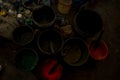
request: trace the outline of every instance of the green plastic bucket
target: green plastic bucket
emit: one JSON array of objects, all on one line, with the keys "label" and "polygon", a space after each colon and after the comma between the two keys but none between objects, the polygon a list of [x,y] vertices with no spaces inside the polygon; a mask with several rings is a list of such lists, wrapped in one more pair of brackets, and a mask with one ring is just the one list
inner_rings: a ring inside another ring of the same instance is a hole
[{"label": "green plastic bucket", "polygon": [[15,64],[17,68],[27,71],[30,71],[34,69],[37,64],[38,60],[38,55],[35,50],[27,48],[23,48],[25,49],[20,50],[16,56],[15,59]]}]

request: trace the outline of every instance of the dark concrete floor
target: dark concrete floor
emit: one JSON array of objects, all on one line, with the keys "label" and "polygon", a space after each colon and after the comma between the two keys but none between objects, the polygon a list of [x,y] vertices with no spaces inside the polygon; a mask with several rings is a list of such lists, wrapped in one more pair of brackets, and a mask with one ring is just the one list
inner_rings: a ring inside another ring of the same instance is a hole
[{"label": "dark concrete floor", "polygon": [[[62,80],[120,80],[119,76],[120,74],[120,0],[99,0],[99,3],[95,6],[97,7],[91,8],[93,9],[99,13],[102,17],[104,22],[104,28],[105,32],[104,33],[103,40],[107,43],[109,51],[109,56],[104,60],[100,61],[96,61],[95,64],[90,63],[87,67],[74,70],[69,71],[63,76]],[[8,77],[8,74],[10,74],[14,76],[16,76],[16,72],[20,73],[18,74],[19,76],[21,74],[23,77],[28,76],[30,76],[20,80],[36,80],[31,72],[24,72],[24,73],[18,70],[13,66],[12,67],[10,63],[14,63],[13,61],[15,54],[16,47],[14,47],[14,45],[7,44],[9,47],[9,49],[3,48],[5,47],[0,47],[0,54],[3,54],[4,52],[4,55],[0,55],[0,63],[6,63],[6,62],[10,64],[10,67],[7,68],[5,73]],[[4,79],[0,79],[0,80],[16,80],[16,78],[12,79],[9,78],[7,79],[6,76],[2,78]],[[15,74],[13,74],[9,73],[11,72]]]}]

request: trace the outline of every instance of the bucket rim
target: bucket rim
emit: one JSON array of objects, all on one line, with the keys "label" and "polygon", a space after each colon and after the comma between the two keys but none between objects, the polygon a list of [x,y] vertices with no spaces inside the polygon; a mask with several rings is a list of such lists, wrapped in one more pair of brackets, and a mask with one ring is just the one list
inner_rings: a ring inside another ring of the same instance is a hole
[{"label": "bucket rim", "polygon": [[[87,9],[83,10],[81,9],[75,16],[73,20],[73,25],[74,23],[73,29],[80,35],[84,37],[93,37],[97,35],[98,33],[104,29],[103,25],[103,21],[101,15],[97,12],[96,11]],[[77,17],[78,16],[80,12],[82,12],[83,11],[89,11],[93,12],[99,16],[102,22],[102,25],[100,30],[94,34],[92,34],[85,32],[80,29],[78,31],[78,27],[80,26],[78,26],[76,21]],[[77,27],[77,28],[76,29],[76,27]]]},{"label": "bucket rim", "polygon": [[[22,46],[24,46],[30,43],[30,41],[31,43],[34,38],[35,34],[34,33],[34,29],[33,31],[32,27],[28,26],[19,26],[21,27],[17,27],[12,33],[12,39],[15,44]],[[24,27],[29,28],[29,29],[32,34],[32,38],[26,43],[22,44],[18,42],[16,42],[16,40],[14,38],[14,32],[18,29],[23,28]]]},{"label": "bucket rim", "polygon": [[[33,21],[38,27],[43,28],[47,28],[51,26],[53,23],[54,25],[54,23],[56,19],[56,14],[53,8],[47,5],[41,5],[43,6],[39,6],[34,9],[32,13],[32,17]],[[33,15],[34,11],[40,8],[42,8],[43,7],[48,7],[52,9],[50,10],[52,10],[54,15],[54,19],[50,22],[46,24],[46,23],[40,25],[39,23],[34,20]]]}]

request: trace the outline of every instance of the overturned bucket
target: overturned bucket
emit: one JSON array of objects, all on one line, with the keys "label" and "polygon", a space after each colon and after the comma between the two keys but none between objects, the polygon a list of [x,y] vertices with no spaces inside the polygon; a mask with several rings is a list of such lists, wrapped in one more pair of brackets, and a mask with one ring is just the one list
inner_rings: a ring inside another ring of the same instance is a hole
[{"label": "overturned bucket", "polygon": [[50,27],[54,22],[56,18],[55,12],[54,12],[53,8],[49,6],[44,6],[44,5],[40,7],[34,9],[32,14],[33,22],[39,27],[45,28],[46,27]]},{"label": "overturned bucket", "polygon": [[88,48],[85,42],[79,38],[71,38],[67,40],[66,40],[63,46],[61,54],[63,58],[63,60],[65,63],[66,64],[70,66],[80,66],[86,63],[88,59],[89,55],[88,51],[89,53]]},{"label": "overturned bucket", "polygon": [[29,48],[25,48],[21,50],[20,50],[16,56],[15,59],[15,63],[16,67],[22,70],[29,71],[33,70],[37,64],[38,60],[38,55],[35,50]]}]

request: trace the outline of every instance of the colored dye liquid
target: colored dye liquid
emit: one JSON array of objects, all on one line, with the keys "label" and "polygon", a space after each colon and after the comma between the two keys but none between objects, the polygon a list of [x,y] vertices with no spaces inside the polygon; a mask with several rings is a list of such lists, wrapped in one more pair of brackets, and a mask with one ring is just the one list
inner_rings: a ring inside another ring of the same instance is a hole
[{"label": "colored dye liquid", "polygon": [[30,70],[33,69],[37,61],[37,60],[36,56],[32,53],[28,52],[27,54],[27,52],[23,54],[21,53],[23,55],[17,56],[19,57],[18,66],[19,67],[22,69],[26,70]]},{"label": "colored dye liquid", "polygon": [[28,55],[24,55],[22,58],[22,62],[21,60],[22,65],[25,69],[29,69],[33,67],[36,60],[36,58],[32,56]]}]

